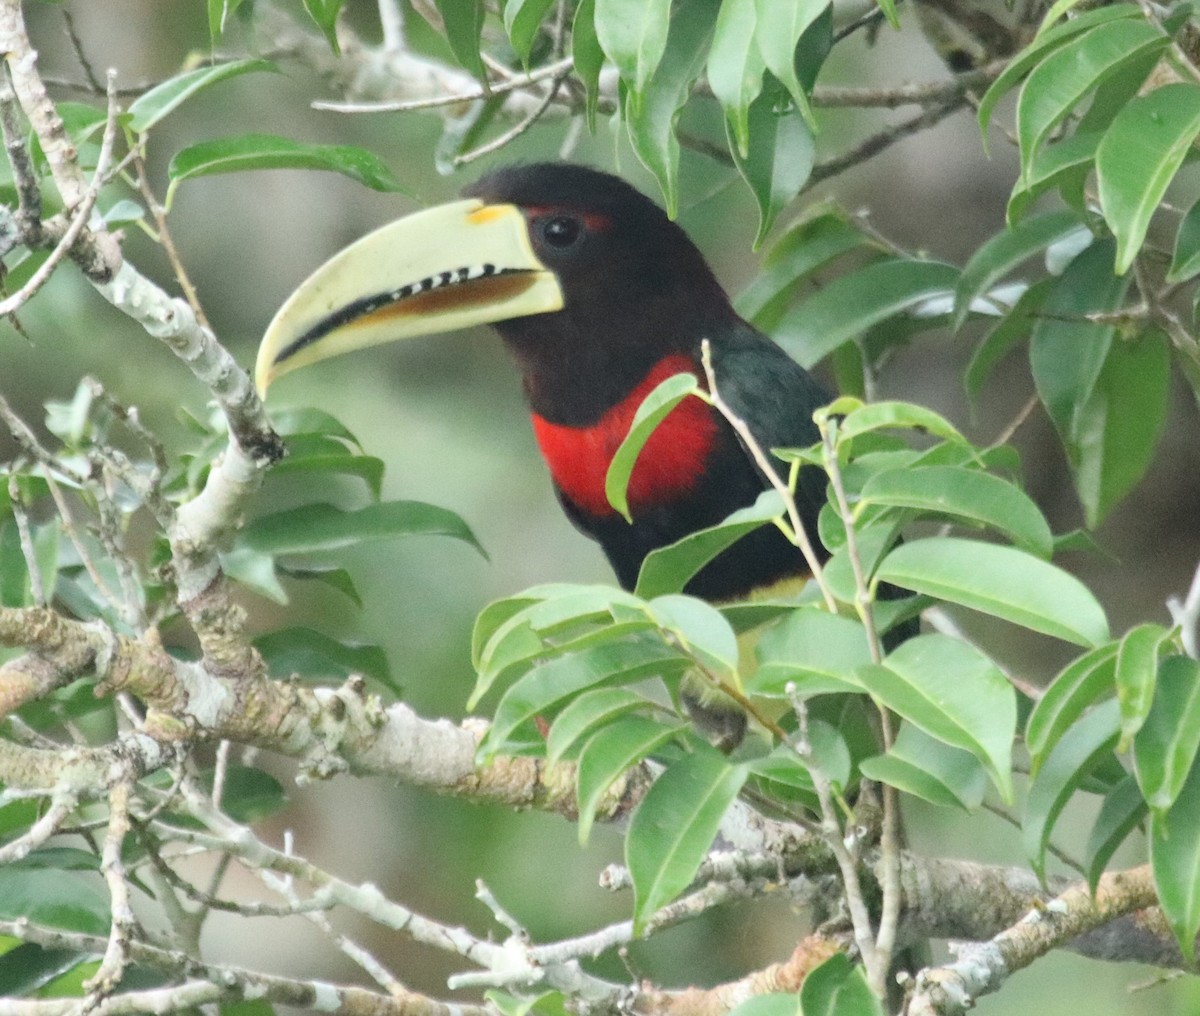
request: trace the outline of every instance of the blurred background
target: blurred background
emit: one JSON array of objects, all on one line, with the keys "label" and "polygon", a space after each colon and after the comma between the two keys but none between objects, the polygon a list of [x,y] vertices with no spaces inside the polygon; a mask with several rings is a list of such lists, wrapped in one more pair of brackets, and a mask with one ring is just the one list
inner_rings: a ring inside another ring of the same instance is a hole
[{"label": "blurred background", "polygon": [[[342,420],[386,467],[385,496],[431,501],[460,513],[474,529],[491,560],[452,540],[424,539],[373,544],[346,560],[368,607],[298,587],[288,608],[246,596],[256,627],[302,625],[384,646],[406,698],[422,715],[460,717],[473,680],[468,651],[471,622],[483,604],[538,582],[612,581],[603,557],[562,517],[533,441],[515,372],[492,334],[481,330],[369,351],[290,376],[272,389],[269,409],[317,404]],[[452,176],[438,176],[431,155],[444,126],[436,113],[351,115],[311,110],[314,98],[336,98],[322,79],[294,61],[282,60],[283,73],[234,79],[192,100],[153,132],[149,154],[153,185],[163,194],[168,159],[185,144],[242,132],[272,132],[306,140],[365,145],[384,159],[412,196],[378,194],[331,173],[263,172],[191,180],[180,186],[170,218],[172,233],[217,334],[244,366],[251,366],[259,336],[282,299],[321,261],[371,228],[421,206],[446,200],[486,168],[508,161],[558,157],[563,122],[535,127],[506,150]],[[287,763],[260,757],[289,786],[290,804],[265,832],[273,842],[293,829],[298,851],[349,880],[374,881],[391,897],[440,921],[486,931],[491,915],[473,898],[477,877],[543,942],[627,917],[631,901],[595,888],[599,869],[620,857],[620,835],[598,828],[586,850],[577,845],[574,827],[558,818],[473,806],[372,779],[294,787]],[[21,316],[25,336],[0,323],[0,390],[30,423],[40,423],[46,399],[69,399],[83,374],[98,377],[119,400],[135,404],[172,451],[188,447],[180,409],[203,414],[205,396],[174,356],[106,304],[68,264]],[[960,264],[1001,225],[1016,155],[997,133],[986,158],[973,117],[962,113],[804,194],[784,222],[808,202],[831,196],[850,209],[868,208],[875,227],[904,247]],[[1064,561],[1100,596],[1116,633],[1141,620],[1166,621],[1165,598],[1185,592],[1200,554],[1200,426],[1195,403],[1179,384],[1164,440],[1148,477],[1096,534],[1101,550]],[[608,977],[645,976],[670,984],[712,984],[787,957],[807,921],[786,904],[758,904],[725,910],[639,945],[598,965]],[[204,3],[181,0],[66,0],[86,52],[95,68],[116,67],[122,86],[163,80],[209,47]],[[1129,993],[1158,974],[1063,955],[1040,963],[979,1004],[979,1013],[1195,1013],[1200,993],[1190,980]],[[1021,356],[1002,364],[979,407],[968,405],[960,377],[980,332],[922,338],[891,361],[879,395],[921,402],[947,415],[972,438],[988,440],[1002,430],[1033,391]],[[729,170],[684,150],[680,220],[734,292],[754,275],[757,213],[749,193]],[[358,975],[306,922],[218,918],[206,939],[211,958],[337,980]],[[942,78],[946,70],[911,23],[900,34],[885,28],[871,45],[862,33],[836,48],[819,81],[823,84],[893,84]],[[1018,832],[993,815],[962,817],[917,805],[908,811],[910,841],[918,851],[1023,864]],[[1016,435],[1028,487],[1059,533],[1083,521],[1052,427],[1039,412]],[[445,977],[461,965],[380,928],[348,926],[412,988],[445,997]],[[1041,683],[1066,659],[1066,648],[1046,638],[1015,641],[1002,625],[965,620],[1014,670]],[[57,5],[28,3],[27,14],[46,76],[82,81]],[[619,172],[656,197],[655,185],[604,118],[578,141],[574,159]],[[824,110],[817,157],[834,155],[901,114]],[[174,292],[176,287],[159,247],[130,227],[124,250],[140,269]],[[371,2],[348,0],[349,17],[366,38],[378,37]],[[437,38],[410,12],[411,40],[445,56]],[[1062,845],[1079,849],[1091,816],[1080,815],[1078,829],[1062,824]],[[228,39],[230,51],[271,43],[239,28]],[[285,484],[268,484],[261,511],[288,498]],[[60,87],[55,97],[88,98]],[[0,459],[13,453],[0,435]]]}]

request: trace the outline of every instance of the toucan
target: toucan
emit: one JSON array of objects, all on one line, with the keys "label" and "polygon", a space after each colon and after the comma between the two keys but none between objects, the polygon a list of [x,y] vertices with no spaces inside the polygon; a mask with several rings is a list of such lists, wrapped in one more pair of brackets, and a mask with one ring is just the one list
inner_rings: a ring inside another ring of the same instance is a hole
[{"label": "toucan", "polygon": [[[605,473],[641,402],[664,378],[692,371],[703,386],[702,344],[707,341],[719,393],[764,449],[808,446],[820,439],[812,413],[830,401],[830,394],[780,347],[738,315],[698,248],[656,203],[616,176],[572,163],[539,163],[497,169],[466,188],[463,199],[401,218],[356,241],[315,271],[282,306],[263,338],[255,370],[259,392],[291,369],[374,344],[488,323],[500,334],[521,374],[534,432],[562,507],[579,530],[599,542],[623,587],[632,589],[645,556],[754,503],[768,481],[726,419],[703,399],[687,397],[672,410],[646,442],[628,482],[628,521],[605,495]],[[694,575],[683,591],[719,604],[794,582],[808,574],[803,556],[778,527],[766,525],[741,538]],[[802,520],[815,541],[825,478],[809,466],[801,472],[795,496]]]}]

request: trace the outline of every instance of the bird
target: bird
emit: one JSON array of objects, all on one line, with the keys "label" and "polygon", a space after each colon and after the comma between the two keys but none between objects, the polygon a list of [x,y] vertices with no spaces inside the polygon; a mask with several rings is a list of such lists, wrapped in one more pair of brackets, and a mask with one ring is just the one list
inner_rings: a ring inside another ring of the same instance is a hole
[{"label": "bird", "polygon": [[[575,527],[600,544],[621,586],[632,591],[645,556],[754,503],[770,482],[735,429],[710,401],[689,396],[678,403],[646,441],[628,481],[628,519],[609,502],[604,489],[607,470],[643,399],[665,378],[690,371],[703,389],[708,383],[702,359],[706,343],[720,396],[762,449],[807,447],[821,439],[813,413],[833,396],[780,346],[741,317],[697,246],[660,206],[618,176],[577,164],[546,162],[503,167],[486,174],[464,189],[463,199],[402,217],[350,245],[313,273],[283,305],[263,336],[255,368],[259,393],[290,370],[365,346],[484,324],[494,327],[519,369],[534,434],[561,506]],[[718,604],[797,585],[810,575],[804,555],[778,526],[765,525],[740,538],[692,576],[683,592]],[[810,465],[800,470],[794,501],[820,558],[829,556],[816,539],[818,514],[825,501],[825,476]],[[724,741],[739,741],[745,720],[740,711],[688,701],[689,708]]]}]

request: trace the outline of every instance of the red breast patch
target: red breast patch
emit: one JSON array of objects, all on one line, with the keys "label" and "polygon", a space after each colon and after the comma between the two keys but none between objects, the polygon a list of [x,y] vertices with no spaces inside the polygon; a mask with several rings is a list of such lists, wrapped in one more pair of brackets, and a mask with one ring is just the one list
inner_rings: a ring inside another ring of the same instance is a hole
[{"label": "red breast patch", "polygon": [[[536,439],[556,485],[570,501],[593,516],[616,515],[605,494],[605,478],[613,457],[628,432],[635,413],[646,396],[664,379],[681,372],[695,372],[695,364],[683,354],[673,354],[658,362],[626,398],[606,412],[598,422],[583,428],[552,424],[536,414],[531,414]],[[671,501],[691,491],[705,467],[705,462],[717,432],[717,424],[707,403],[689,396],[679,403],[655,429],[640,453],[628,485],[628,503],[635,516],[638,508]]]}]

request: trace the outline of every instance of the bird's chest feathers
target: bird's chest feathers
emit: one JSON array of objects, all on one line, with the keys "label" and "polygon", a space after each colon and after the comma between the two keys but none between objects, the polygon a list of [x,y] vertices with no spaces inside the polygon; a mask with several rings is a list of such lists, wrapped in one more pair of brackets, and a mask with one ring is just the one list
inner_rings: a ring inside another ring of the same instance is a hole
[{"label": "bird's chest feathers", "polygon": [[[551,423],[534,413],[532,419],[536,438],[554,481],[564,496],[588,514],[599,517],[616,515],[605,494],[605,480],[613,457],[627,435],[639,405],[656,386],[671,375],[696,369],[688,357],[675,353],[658,362],[637,387],[593,424],[579,428]],[[710,407],[698,398],[687,397],[669,413],[646,441],[630,477],[627,494],[632,515],[640,508],[666,504],[690,493],[702,475],[719,428]]]}]

